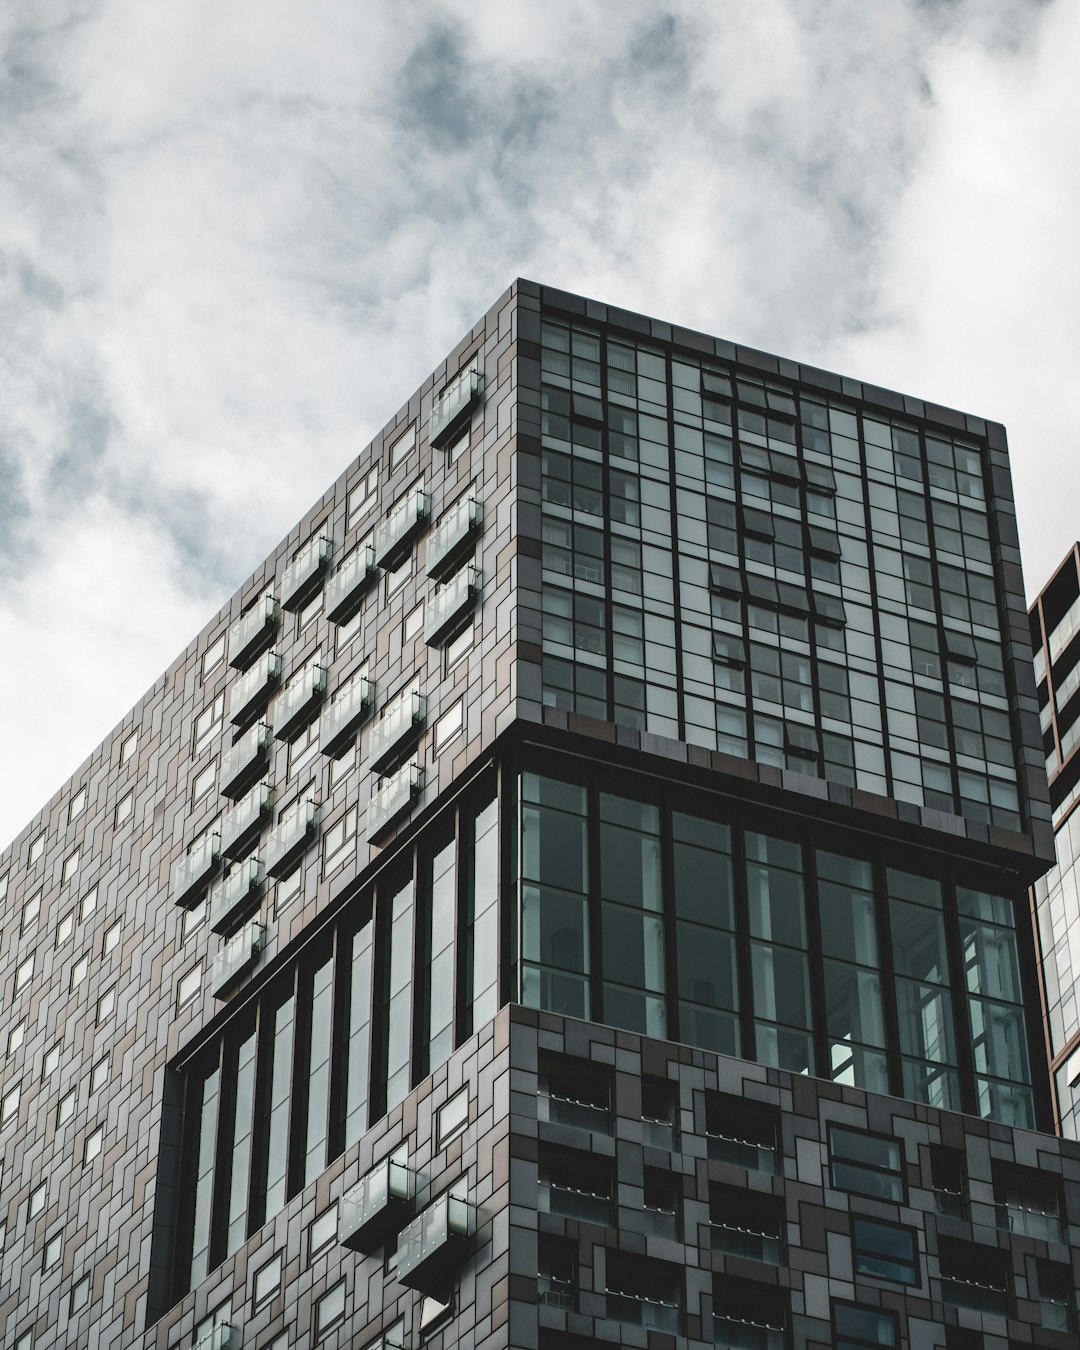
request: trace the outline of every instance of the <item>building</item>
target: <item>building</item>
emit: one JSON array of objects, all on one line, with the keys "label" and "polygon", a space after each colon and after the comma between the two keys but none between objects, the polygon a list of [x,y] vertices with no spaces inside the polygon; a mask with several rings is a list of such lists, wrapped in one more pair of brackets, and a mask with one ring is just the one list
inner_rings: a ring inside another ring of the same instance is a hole
[{"label": "building", "polygon": [[1074,699],[1080,678],[1080,549],[1079,545],[1068,554],[1030,611],[1032,645],[1056,847],[1057,865],[1035,883],[1033,899],[1040,946],[1045,1037],[1053,1076],[1056,1120],[1061,1133],[1071,1139],[1080,1138],[1080,954],[1080,900],[1077,895],[1075,866],[1080,855],[1080,818],[1073,814],[1080,797],[1080,757],[1075,754],[1080,734],[1080,700]]},{"label": "building", "polygon": [[1074,1346],[1080,1250],[1080,1147],[1055,1138],[1026,891],[1053,861],[1053,840],[1004,431],[999,425],[520,280],[499,300],[2,856],[1,1344],[23,1350],[51,1347],[414,1347],[528,1350],[873,1347]]}]

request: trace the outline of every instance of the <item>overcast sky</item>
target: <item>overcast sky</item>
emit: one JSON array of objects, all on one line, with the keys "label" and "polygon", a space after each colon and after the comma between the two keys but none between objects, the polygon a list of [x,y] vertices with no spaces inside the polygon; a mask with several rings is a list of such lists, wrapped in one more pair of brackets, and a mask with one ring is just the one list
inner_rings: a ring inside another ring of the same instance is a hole
[{"label": "overcast sky", "polygon": [[529,277],[1004,421],[1009,429],[1029,595],[1036,591],[1077,536],[1080,333],[1080,80],[1080,6],[1072,0],[675,0],[51,0],[6,0],[0,7],[0,773],[0,845],[16,834],[515,275]]}]

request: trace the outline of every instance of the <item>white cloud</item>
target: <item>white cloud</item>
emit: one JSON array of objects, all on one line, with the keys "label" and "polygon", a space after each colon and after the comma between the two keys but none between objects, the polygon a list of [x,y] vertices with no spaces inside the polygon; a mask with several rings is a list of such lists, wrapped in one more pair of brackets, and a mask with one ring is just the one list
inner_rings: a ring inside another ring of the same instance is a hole
[{"label": "white cloud", "polygon": [[5,759],[21,767],[0,786],[0,839],[12,835],[351,458],[515,274],[524,275],[1007,420],[1011,433],[1030,581],[1037,584],[1075,536],[1066,498],[1038,517],[1041,481],[1064,469],[1079,420],[1067,393],[1077,358],[1075,271],[1066,233],[1076,216],[1076,7],[1005,0],[926,5],[910,0],[745,3],[415,0],[408,5],[327,0],[196,0],[170,7],[135,0],[24,0],[0,12],[0,650]]}]

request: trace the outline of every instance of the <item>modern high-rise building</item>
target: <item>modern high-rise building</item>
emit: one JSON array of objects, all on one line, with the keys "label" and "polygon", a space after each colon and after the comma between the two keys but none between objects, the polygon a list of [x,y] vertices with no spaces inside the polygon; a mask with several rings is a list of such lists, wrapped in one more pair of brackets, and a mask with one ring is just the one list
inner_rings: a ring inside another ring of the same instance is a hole
[{"label": "modern high-rise building", "polygon": [[1061,1133],[1072,1139],[1080,1138],[1080,895],[1077,890],[1077,864],[1080,859],[1080,816],[1074,811],[1080,801],[1080,699],[1074,697],[1080,687],[1080,548],[1078,544],[1066,557],[1030,611],[1032,644],[1056,846],[1056,866],[1036,883],[1033,893],[1040,947],[1046,1045],[1051,1062],[1057,1122]]},{"label": "modern high-rise building", "polygon": [[508,290],[0,858],[0,1346],[13,1348],[561,1350],[616,1344],[644,1350],[1075,1347],[1080,1246],[1080,1146],[1055,1137],[1028,891],[1053,861],[1053,837],[1004,429],[997,424],[521,280]]}]

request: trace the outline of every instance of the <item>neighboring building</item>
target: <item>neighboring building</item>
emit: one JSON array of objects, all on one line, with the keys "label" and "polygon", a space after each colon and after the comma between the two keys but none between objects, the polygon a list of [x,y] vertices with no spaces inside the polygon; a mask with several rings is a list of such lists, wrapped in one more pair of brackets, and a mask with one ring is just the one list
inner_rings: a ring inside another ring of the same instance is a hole
[{"label": "neighboring building", "polygon": [[872,1347],[1074,1346],[1080,1249],[1080,1147],[1054,1137],[1027,892],[1054,856],[1005,436],[1001,426],[520,280],[492,308],[0,859],[2,1039],[0,1345],[16,1347],[414,1347],[527,1350]]},{"label": "neighboring building", "polygon": [[1031,635],[1055,838],[1057,865],[1036,883],[1033,893],[1041,952],[1041,969],[1046,1043],[1051,1062],[1058,1128],[1067,1138],[1080,1139],[1080,895],[1077,890],[1077,863],[1080,858],[1080,816],[1074,811],[1080,799],[1080,698],[1075,697],[1080,686],[1080,553],[1079,544],[1067,556],[1030,611]]}]

